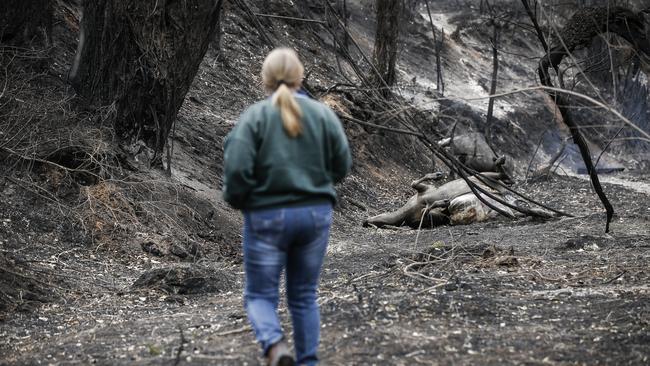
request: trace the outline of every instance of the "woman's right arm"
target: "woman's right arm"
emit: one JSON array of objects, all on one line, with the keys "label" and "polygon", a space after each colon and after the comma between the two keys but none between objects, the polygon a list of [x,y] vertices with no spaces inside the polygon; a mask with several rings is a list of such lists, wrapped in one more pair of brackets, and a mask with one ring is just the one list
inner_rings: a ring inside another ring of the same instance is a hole
[{"label": "woman's right arm", "polygon": [[245,114],[241,116],[240,120],[232,131],[228,135],[224,144],[224,176],[223,199],[233,207],[239,209],[243,208],[251,191],[255,187],[254,168],[256,153],[254,136],[250,123],[244,123]]}]

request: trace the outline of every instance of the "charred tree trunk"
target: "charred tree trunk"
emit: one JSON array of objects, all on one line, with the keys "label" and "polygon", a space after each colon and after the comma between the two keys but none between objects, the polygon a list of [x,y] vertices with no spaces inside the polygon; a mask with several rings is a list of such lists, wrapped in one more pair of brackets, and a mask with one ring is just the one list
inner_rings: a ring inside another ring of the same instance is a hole
[{"label": "charred tree trunk", "polygon": [[440,95],[444,95],[444,84],[442,72],[441,58],[441,54],[444,42],[444,29],[442,30],[440,40],[438,38],[435,27],[433,22],[428,0],[425,3],[425,4],[433,36],[434,46],[436,65],[436,90]]},{"label": "charred tree trunk", "polygon": [[443,77],[443,72],[441,60],[441,54],[443,50],[445,35],[444,29],[442,29],[440,39],[437,39],[434,32],[435,53],[436,52],[435,56],[436,60],[436,71],[437,79],[436,86],[438,93],[442,96],[444,96],[445,85]]},{"label": "charred tree trunk", "polygon": [[[559,32],[563,37],[563,42],[550,47],[545,55],[541,58],[538,69],[538,73],[542,84],[549,87],[553,87],[549,70],[551,68],[557,69],[564,57],[577,48],[588,45],[592,39],[602,33],[610,32],[614,33],[628,41],[644,57],[650,56],[650,43],[645,32],[643,14],[636,14],[627,9],[615,7],[613,8],[584,8],[575,13],[564,28]],[[588,146],[570,112],[571,105],[570,100],[566,95],[552,91],[548,91],[549,96],[554,99],[565,123],[569,128],[575,144],[579,147],[583,159],[594,188],[605,208],[607,213],[606,232],[608,232],[613,213],[613,208],[606,196],[599,181],[598,176],[593,164]],[[540,34],[540,38],[544,37]]]},{"label": "charred tree trunk", "polygon": [[396,82],[396,75],[395,68],[398,48],[399,26],[402,8],[402,2],[395,0],[376,0],[376,11],[377,19],[375,41],[373,58],[380,75],[376,76],[374,83],[377,87],[384,91],[385,96],[391,92],[385,88],[391,87]]},{"label": "charred tree trunk", "polygon": [[159,163],[163,147],[187,92],[216,30],[222,0],[197,0],[175,1],[146,0],[134,1],[102,0],[85,0],[77,52],[70,74],[70,80],[77,91],[89,104],[97,106],[113,106],[115,133],[122,143],[130,144],[141,140],[155,152],[151,163]]},{"label": "charred tree trunk", "polygon": [[[339,0],[339,11],[343,20],[344,25],[347,30],[348,27],[349,15],[348,13],[347,0]],[[343,31],[341,37],[343,38],[342,45],[342,46],[345,50],[345,52],[348,52],[349,48],[349,37],[347,33]]]},{"label": "charred tree trunk", "polygon": [[218,53],[220,59],[222,55],[221,37],[222,39],[221,18],[226,10],[225,11],[226,4],[225,0],[219,0],[217,6],[218,7],[215,20],[216,24],[212,43],[213,47]]},{"label": "charred tree trunk", "polygon": [[[548,46],[544,36],[544,34],[540,27],[535,14],[531,8],[528,0],[522,0],[522,3],[525,9],[527,14],[531,20],[539,40],[545,52],[549,51],[548,50]],[[535,7],[537,4],[535,2]]]},{"label": "charred tree trunk", "polygon": [[495,20],[493,23],[492,47],[493,65],[491,79],[490,91],[489,92],[490,96],[488,104],[487,114],[484,135],[489,144],[491,144],[491,129],[493,121],[493,114],[495,98],[491,96],[497,93],[496,92],[498,77],[499,62],[498,53],[501,31],[500,27]]},{"label": "charred tree trunk", "polygon": [[48,45],[51,44],[52,10],[52,0],[2,0],[0,3],[0,40],[4,42],[10,42],[20,44],[30,43],[36,38],[43,38]]}]

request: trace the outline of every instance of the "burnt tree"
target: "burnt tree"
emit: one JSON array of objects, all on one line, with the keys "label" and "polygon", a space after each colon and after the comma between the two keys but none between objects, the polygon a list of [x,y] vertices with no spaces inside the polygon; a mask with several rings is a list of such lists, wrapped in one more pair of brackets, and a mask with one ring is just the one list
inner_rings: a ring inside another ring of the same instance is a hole
[{"label": "burnt tree", "polygon": [[428,0],[426,0],[425,5],[427,12],[431,29],[432,30],[434,45],[434,51],[436,63],[436,90],[441,96],[444,95],[444,83],[442,71],[441,56],[443,46],[444,42],[444,29],[442,29],[440,39],[438,38],[435,27],[433,22]]},{"label": "burnt tree", "polygon": [[495,95],[497,90],[499,66],[499,55],[501,44],[502,33],[513,15],[506,11],[498,9],[497,4],[490,4],[490,2],[486,0],[485,3],[490,14],[486,24],[492,28],[492,35],[490,39],[492,55],[492,70],[489,94],[490,95],[488,103],[486,122],[484,129],[484,135],[488,142],[491,143],[491,131],[494,120],[494,111]]},{"label": "burnt tree", "polygon": [[374,62],[379,73],[373,77],[375,86],[383,90],[386,96],[390,91],[386,89],[392,86],[396,80],[396,75],[395,68],[397,57],[400,20],[403,5],[402,1],[388,0],[376,0],[376,19],[377,17],[375,40],[373,56]]},{"label": "burnt tree", "polygon": [[493,115],[495,98],[493,96],[496,92],[498,79],[499,61],[499,47],[501,36],[501,26],[494,17],[491,22],[493,32],[491,40],[492,58],[493,59],[492,66],[492,71],[489,95],[490,95],[487,112],[485,129],[484,130],[484,134],[487,140],[491,143],[491,130],[493,122]]},{"label": "burnt tree", "polygon": [[222,58],[222,47],[221,42],[222,36],[221,21],[224,11],[225,13],[226,4],[224,0],[220,0],[217,5],[220,9],[217,9],[216,19],[214,20],[216,23],[212,43],[213,48],[218,52],[219,58]]},{"label": "burnt tree", "polygon": [[129,144],[141,140],[155,152],[151,163],[160,163],[160,156],[177,114],[207,49],[217,29],[222,0],[196,0],[174,1],[145,0],[137,1],[102,0],[84,0],[78,48],[70,74],[70,81],[78,93],[89,104],[95,106],[112,106],[114,129],[121,143]]},{"label": "burnt tree", "polygon": [[[347,0],[341,0],[339,6],[339,11],[343,20],[344,24],[346,28],[348,27],[349,13],[348,14]],[[342,43],[343,43],[342,47],[344,47],[346,51],[349,49],[349,35],[345,32],[343,32],[342,36],[343,40]]]},{"label": "burnt tree", "polygon": [[[551,67],[557,70],[563,59],[576,49],[588,46],[594,37],[607,32],[615,34],[629,42],[637,53],[638,57],[647,60],[650,55],[650,43],[648,37],[643,13],[638,14],[621,7],[591,7],[578,10],[569,20],[566,25],[559,33],[562,37],[562,42],[558,42],[549,47],[539,63],[538,74],[541,82],[544,86],[553,87],[550,72]],[[547,93],[555,102],[562,116],[564,122],[569,128],[574,142],[579,148],[587,170],[594,188],[605,208],[607,213],[606,232],[608,232],[613,213],[613,208],[606,196],[599,181],[597,173],[591,158],[591,154],[586,141],[582,135],[578,124],[574,121],[571,111],[571,99],[566,95],[549,89]],[[532,22],[536,25],[536,19],[531,17]],[[543,36],[541,33],[537,35],[543,40]]]},{"label": "burnt tree", "polygon": [[10,42],[19,44],[28,43],[37,38],[43,37],[47,44],[52,44],[50,39],[52,24],[52,0],[2,0],[0,3],[0,40],[4,42]]}]

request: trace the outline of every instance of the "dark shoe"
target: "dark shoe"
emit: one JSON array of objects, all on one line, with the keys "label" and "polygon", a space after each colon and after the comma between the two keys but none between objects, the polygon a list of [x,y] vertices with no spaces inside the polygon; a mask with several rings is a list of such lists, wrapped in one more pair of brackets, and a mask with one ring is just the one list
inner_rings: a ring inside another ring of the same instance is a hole
[{"label": "dark shoe", "polygon": [[267,356],[268,364],[270,366],[295,366],[295,361],[291,354],[285,341],[282,340],[272,345],[268,352]]}]

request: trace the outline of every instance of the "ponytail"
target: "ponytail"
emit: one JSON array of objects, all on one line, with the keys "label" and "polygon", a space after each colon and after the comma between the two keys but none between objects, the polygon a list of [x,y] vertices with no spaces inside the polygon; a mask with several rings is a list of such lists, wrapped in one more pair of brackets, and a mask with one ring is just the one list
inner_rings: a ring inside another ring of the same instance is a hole
[{"label": "ponytail", "polygon": [[301,134],[303,130],[301,122],[302,112],[299,105],[295,99],[293,91],[299,89],[304,73],[304,68],[297,55],[291,48],[276,48],[266,58],[262,67],[262,77],[264,85],[268,93],[273,93],[272,99],[272,103],[279,108],[284,129],[289,137],[294,138]]},{"label": "ponytail", "polygon": [[283,126],[287,134],[292,138],[294,138],[301,134],[302,130],[302,125],[300,121],[302,114],[300,107],[296,101],[292,92],[286,84],[281,83],[275,92],[272,98],[272,103],[280,109],[281,117],[283,122]]}]

